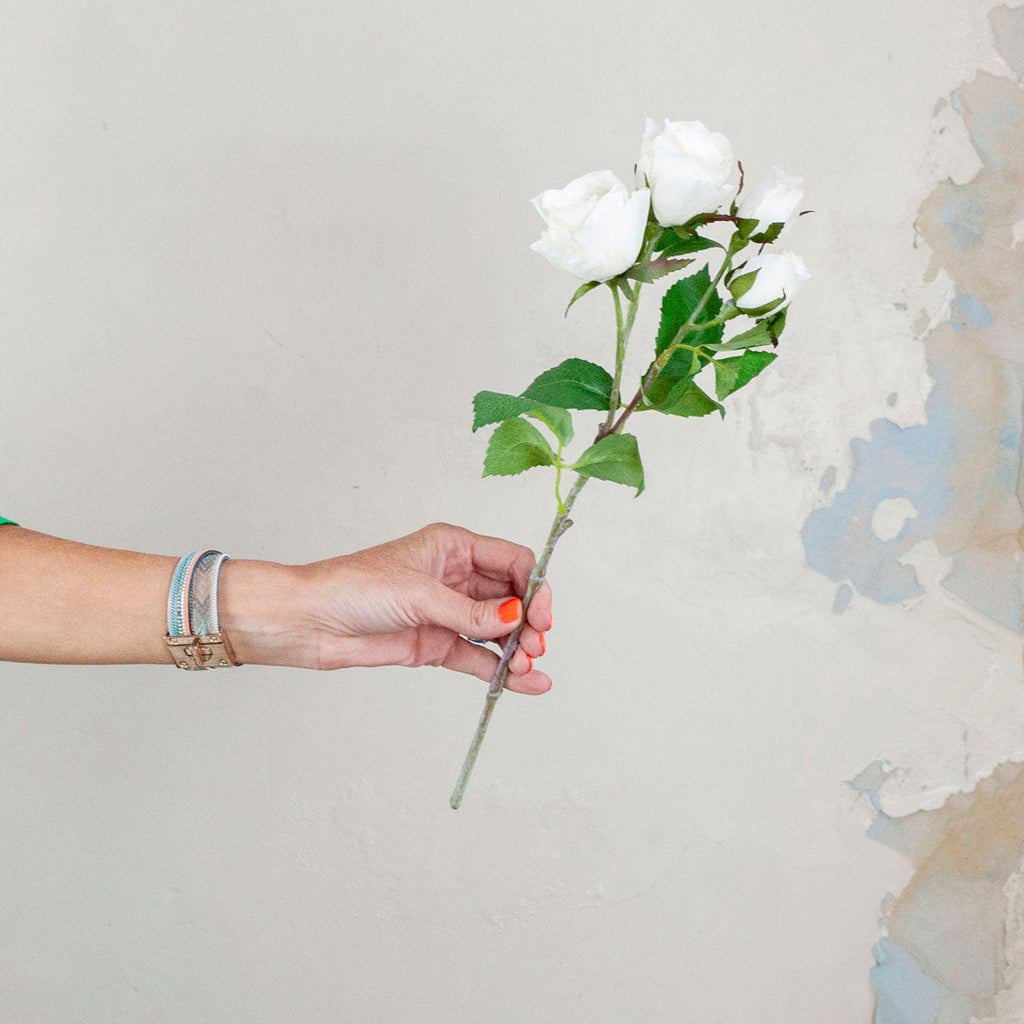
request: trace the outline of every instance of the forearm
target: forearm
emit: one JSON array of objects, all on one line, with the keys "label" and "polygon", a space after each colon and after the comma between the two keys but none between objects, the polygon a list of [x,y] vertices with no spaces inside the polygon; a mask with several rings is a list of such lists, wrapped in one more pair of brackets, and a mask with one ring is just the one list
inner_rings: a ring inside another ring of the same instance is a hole
[{"label": "forearm", "polygon": [[[168,587],[178,558],[94,546],[66,540],[11,525],[0,526],[0,660],[66,664],[173,663],[165,643]],[[242,663],[281,663],[285,641],[294,639],[295,595],[302,577],[298,570],[266,562],[230,559],[221,570],[220,623]]]}]

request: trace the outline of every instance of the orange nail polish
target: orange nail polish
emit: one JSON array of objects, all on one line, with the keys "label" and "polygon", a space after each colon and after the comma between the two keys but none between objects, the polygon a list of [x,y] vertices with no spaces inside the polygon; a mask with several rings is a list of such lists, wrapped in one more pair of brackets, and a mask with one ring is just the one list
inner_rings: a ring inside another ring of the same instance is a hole
[{"label": "orange nail polish", "polygon": [[533,659],[530,655],[526,655],[528,662],[528,672],[531,672],[533,669]]},{"label": "orange nail polish", "polygon": [[510,623],[518,620],[521,613],[521,601],[517,598],[506,600],[499,608],[499,618],[504,623]]},{"label": "orange nail polish", "polygon": [[542,649],[542,654],[546,653],[546,644],[545,633],[541,632],[539,635],[539,637]]}]

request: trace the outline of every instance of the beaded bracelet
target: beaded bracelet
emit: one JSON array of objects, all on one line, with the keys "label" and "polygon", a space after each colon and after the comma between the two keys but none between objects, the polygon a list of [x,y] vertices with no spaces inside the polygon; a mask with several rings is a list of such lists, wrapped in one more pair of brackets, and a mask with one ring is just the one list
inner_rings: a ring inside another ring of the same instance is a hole
[{"label": "beaded bracelet", "polygon": [[168,598],[168,631],[165,640],[178,668],[188,670],[213,669],[238,665],[226,636],[220,631],[217,602],[220,567],[229,557],[214,549],[192,551],[180,559],[173,573]]}]

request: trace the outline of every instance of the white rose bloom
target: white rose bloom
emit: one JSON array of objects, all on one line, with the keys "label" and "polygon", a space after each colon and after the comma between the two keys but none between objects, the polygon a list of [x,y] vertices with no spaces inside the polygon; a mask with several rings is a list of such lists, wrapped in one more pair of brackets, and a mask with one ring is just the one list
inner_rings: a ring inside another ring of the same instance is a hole
[{"label": "white rose bloom", "polygon": [[749,310],[758,309],[784,299],[773,311],[784,308],[811,275],[802,260],[791,251],[780,253],[769,253],[749,259],[738,278],[744,278],[751,274],[756,273],[753,283],[745,293],[734,299],[737,308]]},{"label": "white rose bloom", "polygon": [[606,281],[631,267],[639,254],[647,224],[650,201],[649,189],[641,189],[630,194],[624,184],[610,170],[589,173],[569,183],[565,188],[548,190],[531,200],[547,226],[540,239],[531,245],[531,249],[542,254],[554,265],[586,281]]},{"label": "white rose bloom", "polygon": [[646,121],[641,154],[637,169],[645,178],[652,191],[652,204],[656,218],[662,226],[677,226],[685,223],[698,214],[713,212],[733,198],[736,187],[729,182],[734,166],[732,148],[723,134],[711,132],[700,121],[682,122],[665,121],[662,129],[649,117]]},{"label": "white rose bloom", "polygon": [[788,175],[778,167],[773,167],[773,177],[760,183],[757,190],[743,198],[739,205],[738,214],[740,218],[755,219],[759,222],[753,234],[764,232],[774,223],[787,224],[804,197],[803,178]]}]

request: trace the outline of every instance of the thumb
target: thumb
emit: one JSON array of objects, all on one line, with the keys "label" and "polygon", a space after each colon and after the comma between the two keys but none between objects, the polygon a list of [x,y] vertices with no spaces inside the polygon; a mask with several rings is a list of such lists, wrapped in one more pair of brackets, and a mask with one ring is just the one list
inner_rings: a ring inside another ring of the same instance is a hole
[{"label": "thumb", "polygon": [[478,601],[445,586],[437,582],[422,611],[425,623],[440,625],[463,635],[481,639],[494,639],[505,636],[513,630],[522,617],[522,601],[517,597],[482,600]]}]

